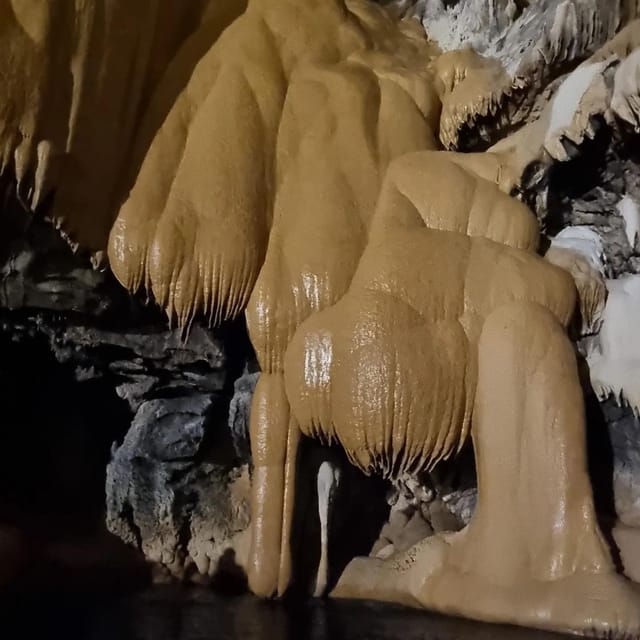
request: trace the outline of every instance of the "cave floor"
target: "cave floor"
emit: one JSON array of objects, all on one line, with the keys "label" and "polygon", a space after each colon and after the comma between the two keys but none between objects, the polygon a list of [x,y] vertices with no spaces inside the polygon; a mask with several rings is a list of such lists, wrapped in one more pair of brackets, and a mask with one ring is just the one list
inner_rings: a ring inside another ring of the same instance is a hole
[{"label": "cave floor", "polygon": [[309,601],[302,603],[272,603],[260,601],[250,596],[222,597],[208,590],[170,587],[155,587],[146,591],[125,595],[93,595],[61,592],[35,595],[24,594],[12,601],[3,598],[0,614],[3,638],[64,638],[68,640],[358,640],[551,640],[568,637],[547,632],[476,623],[380,603],[348,601]]}]

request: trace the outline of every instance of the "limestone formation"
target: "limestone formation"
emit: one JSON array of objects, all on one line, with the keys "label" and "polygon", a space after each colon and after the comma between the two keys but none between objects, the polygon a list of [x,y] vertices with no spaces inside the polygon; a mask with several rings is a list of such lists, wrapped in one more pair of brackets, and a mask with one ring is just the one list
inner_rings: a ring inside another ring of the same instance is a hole
[{"label": "limestone formation", "polygon": [[497,61],[503,70],[502,85],[485,85],[483,92],[486,97],[483,105],[476,109],[460,113],[449,125],[449,134],[443,142],[451,147],[459,147],[468,134],[488,142],[526,121],[537,118],[541,91],[568,64],[589,57],[614,36],[619,27],[640,15],[635,0],[541,0],[523,3],[519,0],[469,0],[465,1],[421,0],[387,0],[386,4],[401,15],[419,20],[427,33],[445,51],[454,51],[470,47],[486,59]]},{"label": "limestone formation", "polygon": [[224,552],[236,552],[246,547],[243,542],[249,521],[248,492],[241,488],[248,484],[247,469],[231,468],[217,460],[206,460],[205,435],[221,425],[211,425],[213,398],[206,394],[195,394],[184,397],[150,400],[141,404],[121,446],[115,448],[107,469],[107,528],[131,546],[140,548],[147,560],[167,570],[169,576],[188,581],[196,572],[205,577],[218,576]]},{"label": "limestone formation", "polygon": [[600,398],[604,399],[611,395],[620,403],[629,405],[636,414],[640,413],[640,389],[638,385],[636,373],[640,362],[640,345],[637,335],[637,319],[640,313],[640,275],[628,275],[618,279],[608,281],[607,285],[609,292],[608,299],[603,316],[602,328],[597,338],[590,342],[587,357],[590,365],[591,379],[594,389]]},{"label": "limestone formation", "polygon": [[[11,2],[0,4],[0,43],[13,54],[1,57],[0,142],[3,169],[11,173],[23,200],[36,209],[51,197],[49,215],[72,241],[101,257],[106,248],[112,273],[132,292],[146,290],[186,334],[199,313],[215,324],[244,312],[261,371],[251,410],[252,539],[247,562],[249,585],[261,597],[285,593],[291,582],[297,454],[302,435],[342,446],[352,463],[366,473],[393,479],[433,468],[473,439],[478,475],[478,499],[472,520],[460,533],[440,532],[386,558],[355,558],[341,576],[333,595],[388,600],[484,620],[581,633],[639,633],[640,598],[616,570],[596,520],[586,458],[583,397],[574,350],[566,332],[578,302],[588,332],[607,321],[602,277],[583,255],[556,248],[546,261],[538,255],[540,235],[537,217],[515,197],[533,165],[571,159],[573,147],[595,136],[594,118],[638,125],[637,41],[640,30],[632,3],[549,1],[519,10],[515,2],[488,2],[494,45],[443,52],[417,21],[403,21],[367,0],[263,0],[181,3],[148,0],[131,15],[129,3],[76,2]],[[484,153],[463,153],[465,127],[498,112],[526,125]],[[325,468],[320,479],[323,552],[316,591],[326,584],[327,523],[336,477]],[[536,104],[537,85],[570,61],[588,58]],[[216,550],[195,554],[206,572]],[[626,230],[635,238],[635,216],[630,211]],[[526,56],[512,53],[521,39]],[[542,33],[547,39],[541,48],[532,45]]]},{"label": "limestone formation", "polygon": [[[0,58],[0,168],[13,170],[22,200],[37,209],[55,189],[56,196],[47,216],[68,235],[71,242],[99,254],[104,252],[117,205],[130,177],[125,169],[135,170],[136,145],[133,138],[152,135],[174,98],[169,87],[165,96],[152,97],[161,77],[171,84],[173,75],[188,74],[190,61],[184,51],[190,48],[192,58],[213,42],[221,30],[243,10],[242,1],[216,3],[197,0],[174,6],[162,0],[95,2],[84,2],[4,0],[0,5],[0,21],[4,54]],[[200,24],[203,28],[198,40],[188,38]],[[147,128],[141,125],[141,114],[147,113]]]},{"label": "limestone formation", "polygon": [[574,226],[566,228],[552,239],[550,247],[545,254],[545,258],[552,263],[564,269],[572,274],[578,292],[581,326],[581,334],[586,335],[597,333],[600,329],[607,297],[607,293],[604,275],[603,254],[602,242],[597,233],[587,227]]}]

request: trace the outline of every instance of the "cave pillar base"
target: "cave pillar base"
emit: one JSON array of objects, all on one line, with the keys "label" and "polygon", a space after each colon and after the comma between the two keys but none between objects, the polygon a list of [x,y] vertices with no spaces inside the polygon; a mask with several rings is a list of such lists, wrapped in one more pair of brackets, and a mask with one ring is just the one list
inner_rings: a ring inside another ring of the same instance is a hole
[{"label": "cave pillar base", "polygon": [[383,561],[375,558],[356,558],[347,566],[332,595],[336,597],[379,599],[484,621],[579,633],[623,637],[640,632],[640,595],[637,586],[616,574],[609,551],[597,525],[587,470],[583,404],[573,349],[563,329],[550,312],[534,304],[514,303],[497,310],[486,322],[479,345],[479,379],[474,416],[473,436],[478,474],[478,506],[470,524],[462,532],[428,537],[407,551]]}]

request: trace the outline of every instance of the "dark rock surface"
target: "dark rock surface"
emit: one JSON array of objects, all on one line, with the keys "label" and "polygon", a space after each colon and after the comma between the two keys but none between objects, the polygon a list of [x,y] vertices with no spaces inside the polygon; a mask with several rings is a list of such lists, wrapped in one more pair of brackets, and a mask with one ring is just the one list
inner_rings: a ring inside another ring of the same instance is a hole
[{"label": "dark rock surface", "polygon": [[[620,521],[627,526],[640,527],[640,420],[629,407],[619,406],[613,399],[609,398],[602,405],[603,417],[608,430],[612,471],[613,471],[612,490],[614,496],[616,513]],[[607,453],[606,445],[599,448],[599,455],[604,457]]]},{"label": "dark rock surface", "polygon": [[73,252],[54,228],[41,218],[25,212],[8,183],[3,185],[6,200],[0,208],[0,325],[0,395],[3,401],[3,463],[0,467],[0,521],[37,535],[45,523],[60,538],[91,536],[104,527],[106,486],[106,520],[109,530],[180,579],[193,573],[213,574],[229,538],[246,528],[249,517],[246,496],[248,449],[246,425],[250,394],[236,402],[234,441],[226,420],[235,378],[240,376],[249,354],[242,326],[227,326],[216,332],[195,324],[186,339],[168,326],[162,315],[142,298],[131,298],[106,271],[96,270],[87,256]]},{"label": "dark rock surface", "polygon": [[586,141],[580,148],[580,153],[571,161],[553,165],[543,184],[534,186],[527,194],[529,201],[534,204],[546,232],[553,236],[567,226],[588,226],[598,233],[603,240],[603,246],[606,258],[607,277],[616,278],[625,273],[640,273],[640,256],[636,248],[631,246],[626,235],[624,221],[616,206],[627,196],[640,203],[640,156],[637,151],[640,140],[637,135],[623,140],[601,123],[599,132],[593,141]]},{"label": "dark rock surface", "polygon": [[305,602],[266,602],[250,596],[223,598],[204,590],[189,590],[163,586],[138,594],[117,598],[84,593],[79,597],[22,598],[13,605],[9,613],[3,620],[3,628],[11,638],[61,637],[76,640],[397,640],[550,640],[567,640],[570,636],[528,629],[482,623],[442,616],[423,611],[377,602],[317,599]]},{"label": "dark rock surface", "polygon": [[242,471],[233,467],[233,452],[221,450],[222,441],[206,456],[207,433],[223,426],[215,423],[215,403],[209,393],[145,401],[140,405],[122,445],[113,452],[113,457],[107,469],[106,491],[107,497],[107,527],[130,545],[140,548],[147,559],[165,567],[171,576],[189,578],[190,564],[194,563],[198,573],[206,576],[215,574],[218,562],[226,550],[231,549],[234,536],[245,531],[249,523],[249,506],[245,496],[234,493],[232,485],[241,479]]}]

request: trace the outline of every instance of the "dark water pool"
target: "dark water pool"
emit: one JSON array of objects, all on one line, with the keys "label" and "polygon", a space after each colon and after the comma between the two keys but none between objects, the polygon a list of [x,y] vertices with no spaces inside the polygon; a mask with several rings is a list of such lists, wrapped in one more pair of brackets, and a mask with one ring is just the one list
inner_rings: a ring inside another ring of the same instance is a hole
[{"label": "dark water pool", "polygon": [[52,594],[46,597],[25,597],[2,601],[0,611],[0,638],[9,640],[61,638],[67,640],[407,640],[558,640],[567,636],[515,628],[480,624],[377,603],[345,601],[309,602],[295,604],[266,603],[249,596],[223,598],[204,590],[184,590],[173,588],[155,588],[143,593],[122,597],[84,598],[77,595]]}]

